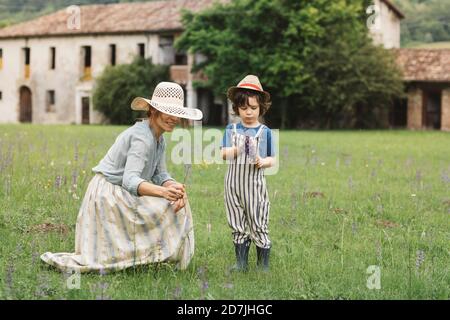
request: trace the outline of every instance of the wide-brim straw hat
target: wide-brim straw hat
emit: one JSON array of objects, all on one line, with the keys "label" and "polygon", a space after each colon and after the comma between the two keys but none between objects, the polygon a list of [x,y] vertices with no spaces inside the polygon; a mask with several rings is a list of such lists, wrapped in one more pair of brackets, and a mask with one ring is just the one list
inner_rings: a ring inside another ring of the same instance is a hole
[{"label": "wide-brim straw hat", "polygon": [[227,97],[232,101],[237,91],[242,90],[249,90],[254,91],[259,93],[264,97],[266,101],[270,101],[270,95],[268,92],[264,91],[262,86],[258,77],[254,75],[248,75],[243,79],[241,80],[237,86],[230,87],[227,92]]},{"label": "wide-brim straw hat", "polygon": [[148,111],[150,106],[163,113],[180,118],[195,120],[200,120],[203,118],[203,114],[201,110],[193,108],[188,108],[184,106],[184,92],[180,85],[172,82],[160,82],[154,90],[151,100],[142,97],[138,97],[133,100],[131,104],[131,109],[138,111]]}]

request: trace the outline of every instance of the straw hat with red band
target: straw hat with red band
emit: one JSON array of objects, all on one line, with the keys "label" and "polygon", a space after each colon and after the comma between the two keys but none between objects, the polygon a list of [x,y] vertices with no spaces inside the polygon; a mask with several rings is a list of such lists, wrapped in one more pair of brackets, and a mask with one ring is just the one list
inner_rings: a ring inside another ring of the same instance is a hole
[{"label": "straw hat with red band", "polygon": [[259,93],[264,97],[266,101],[270,101],[270,95],[268,92],[264,91],[260,82],[257,76],[252,75],[248,75],[242,80],[241,80],[237,86],[231,87],[228,89],[227,96],[232,101],[235,95],[238,90],[249,90],[254,91]]}]

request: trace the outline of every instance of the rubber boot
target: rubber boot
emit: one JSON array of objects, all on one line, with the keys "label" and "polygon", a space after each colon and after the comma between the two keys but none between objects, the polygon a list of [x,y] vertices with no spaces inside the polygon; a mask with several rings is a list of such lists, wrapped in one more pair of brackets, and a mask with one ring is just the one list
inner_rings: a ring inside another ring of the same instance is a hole
[{"label": "rubber boot", "polygon": [[269,271],[269,262],[270,252],[270,248],[264,248],[256,247],[257,253],[257,267],[264,271]]},{"label": "rubber boot", "polygon": [[232,270],[237,271],[244,271],[244,272],[248,270],[248,257],[251,241],[247,239],[244,243],[240,244],[235,244],[236,264],[237,265],[233,266]]}]

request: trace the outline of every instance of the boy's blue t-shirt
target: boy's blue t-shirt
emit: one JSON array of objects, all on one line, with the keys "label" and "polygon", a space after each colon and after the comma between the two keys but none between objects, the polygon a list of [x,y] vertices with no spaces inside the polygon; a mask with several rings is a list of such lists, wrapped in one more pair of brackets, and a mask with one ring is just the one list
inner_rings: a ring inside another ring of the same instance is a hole
[{"label": "boy's blue t-shirt", "polygon": [[[267,127],[266,125],[260,135],[259,146],[259,156],[263,158],[268,157],[275,157],[275,148],[271,130]],[[261,125],[257,127],[253,128],[249,128],[244,126],[240,121],[236,126],[237,133],[245,135],[254,137],[260,129]],[[230,124],[226,127],[222,142],[221,147],[231,147],[232,143],[231,138],[233,130],[233,124]]]}]

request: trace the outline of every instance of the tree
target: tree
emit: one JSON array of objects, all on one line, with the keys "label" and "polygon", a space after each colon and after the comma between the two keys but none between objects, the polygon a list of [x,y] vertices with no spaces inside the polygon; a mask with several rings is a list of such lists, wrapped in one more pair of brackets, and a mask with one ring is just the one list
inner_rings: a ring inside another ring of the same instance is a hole
[{"label": "tree", "polygon": [[389,52],[373,45],[366,28],[365,11],[367,1],[363,0],[256,0],[235,0],[225,4],[219,4],[198,14],[184,12],[183,21],[186,30],[176,43],[178,48],[205,55],[207,59],[194,67],[194,71],[202,70],[208,79],[203,85],[213,89],[216,94],[224,95],[228,87],[235,84],[247,73],[257,74],[274,99],[274,109],[268,113],[272,119],[279,118],[281,127],[303,125],[309,120],[319,121],[323,127],[331,127],[368,125],[368,121],[353,121],[350,116],[367,117],[367,112],[357,111],[387,108],[394,98],[402,94],[402,85],[400,75]]},{"label": "tree", "polygon": [[93,102],[96,109],[100,111],[114,124],[131,124],[135,118],[139,116],[139,113],[130,110],[130,105],[133,99],[138,96],[149,97],[158,83],[169,79],[169,71],[168,66],[157,65],[153,65],[151,60],[137,58],[133,63],[126,65],[110,66],[105,69],[101,76],[97,79],[93,97]]}]

